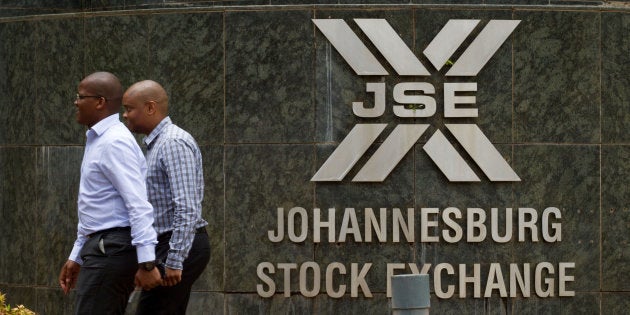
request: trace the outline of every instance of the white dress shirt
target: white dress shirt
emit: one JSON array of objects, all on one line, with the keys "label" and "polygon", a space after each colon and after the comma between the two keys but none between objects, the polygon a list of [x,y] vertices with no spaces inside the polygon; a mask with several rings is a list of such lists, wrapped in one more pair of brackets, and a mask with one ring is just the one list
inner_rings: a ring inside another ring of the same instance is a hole
[{"label": "white dress shirt", "polygon": [[138,262],[155,261],[155,244],[157,244],[157,235],[153,227],[153,209],[147,198],[145,179],[147,170],[145,158],[135,139],[127,128],[119,120],[119,114],[114,114],[100,121],[86,132],[87,140],[81,170],[81,175],[78,199],[78,226],[77,237],[69,259],[81,264],[80,251],[90,234],[107,229],[117,227],[131,227],[132,244],[136,247]]}]

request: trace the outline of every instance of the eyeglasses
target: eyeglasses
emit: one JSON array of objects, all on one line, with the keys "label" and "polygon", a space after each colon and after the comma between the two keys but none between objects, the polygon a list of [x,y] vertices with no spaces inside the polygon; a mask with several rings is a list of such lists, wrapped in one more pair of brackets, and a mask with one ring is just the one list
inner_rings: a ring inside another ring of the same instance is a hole
[{"label": "eyeglasses", "polygon": [[86,98],[102,98],[106,100],[107,102],[107,99],[105,97],[96,95],[81,95],[77,93],[76,96],[75,100],[80,100]]}]

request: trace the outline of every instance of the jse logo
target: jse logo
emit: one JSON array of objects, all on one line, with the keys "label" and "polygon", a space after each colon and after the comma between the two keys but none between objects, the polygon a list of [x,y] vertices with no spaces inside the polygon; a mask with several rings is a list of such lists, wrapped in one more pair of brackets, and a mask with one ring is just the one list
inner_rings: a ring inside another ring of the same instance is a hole
[{"label": "jse logo", "polygon": [[[429,124],[398,124],[351,181],[358,182],[379,182],[385,179],[428,128]],[[429,72],[393,29],[385,19],[354,19],[356,23],[399,76],[430,76]],[[343,20],[337,19],[313,19],[314,23],[344,59],[358,75],[385,76],[390,74]],[[312,178],[311,181],[341,181],[385,129],[388,124],[357,124],[350,132]],[[491,181],[521,181],[517,175],[476,124],[445,124],[448,130]],[[477,75],[521,21],[515,20],[491,20],[482,30],[456,61],[445,75],[470,77]],[[402,82],[393,87],[393,113],[399,117],[431,117],[436,114],[435,87],[427,82]],[[479,178],[440,130],[437,130],[422,148],[451,182],[478,182]],[[450,20],[422,52],[435,68],[439,71],[479,23],[479,20]],[[475,96],[460,96],[458,92],[477,92],[477,83],[473,82],[444,83],[444,118],[478,117],[477,108],[460,108],[457,104],[475,104]],[[386,88],[385,83],[366,83],[366,92],[374,93],[374,107],[365,108],[362,102],[353,102],[352,109],[356,116],[367,118],[380,117],[385,111]],[[420,104],[419,108],[405,108],[404,104]]]}]

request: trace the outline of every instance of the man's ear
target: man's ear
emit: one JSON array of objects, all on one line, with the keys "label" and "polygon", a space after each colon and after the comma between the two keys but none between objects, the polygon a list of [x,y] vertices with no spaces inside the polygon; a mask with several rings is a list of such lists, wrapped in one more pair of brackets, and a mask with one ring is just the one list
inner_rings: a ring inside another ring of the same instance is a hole
[{"label": "man's ear", "polygon": [[145,102],[145,108],[147,112],[148,115],[154,115],[156,112],[156,107],[157,105],[155,101],[149,101]]},{"label": "man's ear", "polygon": [[102,110],[107,109],[107,102],[105,98],[104,97],[100,97],[96,106],[97,111],[98,110]]}]

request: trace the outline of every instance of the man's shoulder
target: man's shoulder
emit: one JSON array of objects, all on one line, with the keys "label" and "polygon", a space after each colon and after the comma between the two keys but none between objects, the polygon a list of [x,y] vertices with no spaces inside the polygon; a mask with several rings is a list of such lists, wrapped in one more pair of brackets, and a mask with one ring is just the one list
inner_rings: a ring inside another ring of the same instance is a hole
[{"label": "man's shoulder", "polygon": [[113,125],[102,135],[105,137],[109,140],[112,141],[126,141],[133,140],[135,143],[136,141],[133,135],[125,125],[121,123]]},{"label": "man's shoulder", "polygon": [[122,123],[114,125],[107,130],[102,136],[102,140],[103,144],[110,146],[116,147],[120,146],[135,149],[139,149],[139,145],[131,132]]},{"label": "man's shoulder", "polygon": [[178,140],[191,141],[195,143],[196,143],[193,136],[188,132],[180,127],[174,124],[169,124],[165,129],[163,133],[163,136],[165,140]]}]

